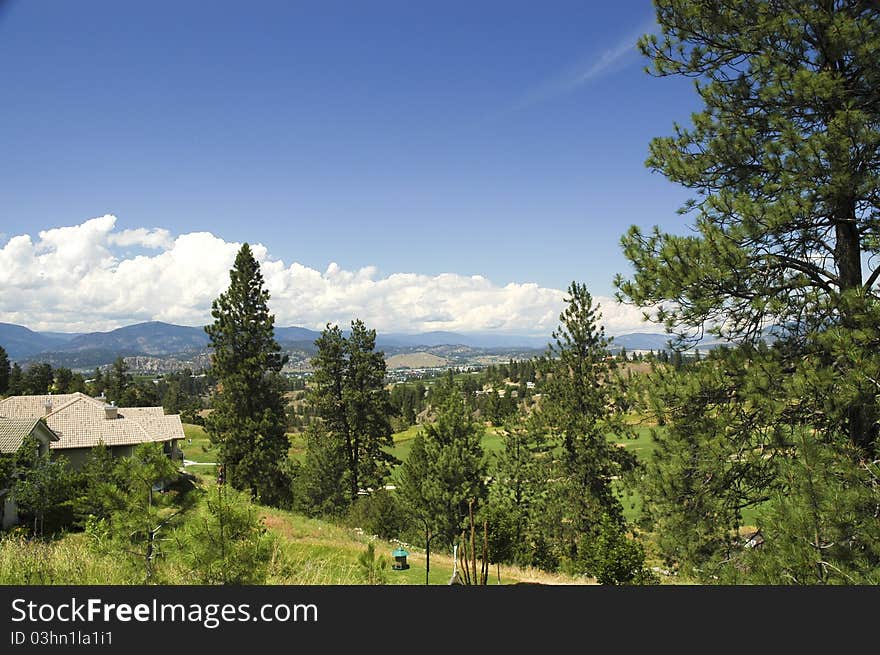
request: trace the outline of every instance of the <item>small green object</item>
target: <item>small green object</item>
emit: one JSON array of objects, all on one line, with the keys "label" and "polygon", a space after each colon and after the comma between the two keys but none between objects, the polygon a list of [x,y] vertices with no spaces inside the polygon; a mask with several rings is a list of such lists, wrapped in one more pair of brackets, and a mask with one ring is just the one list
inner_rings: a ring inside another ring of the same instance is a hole
[{"label": "small green object", "polygon": [[397,548],[391,553],[395,560],[392,566],[392,570],[404,570],[410,568],[408,563],[406,559],[409,554],[407,551],[402,548]]}]

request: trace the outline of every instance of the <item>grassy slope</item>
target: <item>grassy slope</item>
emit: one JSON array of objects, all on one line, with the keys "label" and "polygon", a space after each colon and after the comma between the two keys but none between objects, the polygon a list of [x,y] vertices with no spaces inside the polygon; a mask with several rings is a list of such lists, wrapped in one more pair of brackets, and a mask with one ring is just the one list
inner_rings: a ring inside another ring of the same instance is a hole
[{"label": "grassy slope", "polygon": [[[291,561],[295,562],[293,577],[278,574],[273,581],[291,584],[358,584],[357,555],[365,549],[368,539],[348,528],[275,510],[265,509],[264,514],[270,529],[284,537],[285,551]],[[187,459],[197,461],[216,461],[216,452],[211,446],[203,429],[198,426],[185,425],[185,431],[193,444],[183,444]],[[424,555],[421,549],[407,548],[413,553],[410,559],[413,567],[407,571],[388,571],[388,583],[424,584]],[[613,439],[643,460],[650,457],[655,447],[651,434],[653,428],[644,424],[635,426],[636,439]],[[387,450],[403,461],[408,457],[414,438],[423,427],[416,425],[393,435],[394,446]],[[435,553],[432,557],[431,584],[445,584],[451,575],[452,565],[450,556]],[[626,493],[620,485],[625,517],[630,521],[636,521],[641,511],[642,500],[638,493]],[[502,581],[517,580],[540,580],[558,583],[564,581],[544,573],[520,571],[514,574],[502,568]],[[502,450],[504,443],[499,428],[487,427],[483,445],[488,455]],[[305,445],[300,435],[292,435],[291,454],[296,457],[302,455]],[[379,541],[376,553],[390,555],[395,545]],[[212,469],[206,466],[190,466],[188,470],[212,476]],[[743,517],[746,524],[754,522],[753,512]]]},{"label": "grassy slope", "polygon": [[[281,584],[360,584],[357,556],[365,550],[370,537],[359,533],[354,529],[276,509],[262,507],[261,513],[268,528],[280,537],[280,544],[288,562],[286,566],[278,568],[270,577],[270,582]],[[183,445],[186,460],[199,462],[216,462],[217,452],[202,427],[186,424],[184,430],[188,440]],[[388,584],[424,584],[425,568],[424,548],[406,545],[406,549],[412,553],[409,559],[412,568],[404,571],[387,570]],[[536,571],[501,566],[501,584],[516,582],[541,582],[549,584],[576,584],[584,581]],[[430,584],[447,584],[451,576],[453,568],[450,554],[433,552],[431,558]],[[407,430],[394,435],[395,446],[390,451],[403,460],[408,454],[414,438],[422,426],[413,426]],[[489,427],[483,442],[486,452],[495,452],[503,448],[503,439],[496,428]],[[207,484],[213,476],[214,467],[201,465],[187,466],[188,471],[201,475]],[[387,557],[390,566],[390,553],[397,545],[386,541],[376,540],[376,553]],[[301,455],[305,445],[301,436],[292,436],[292,455]],[[497,584],[497,570],[493,568],[489,584]],[[72,534],[68,539],[78,537]]]},{"label": "grassy slope", "polygon": [[[333,585],[364,584],[357,558],[373,540],[377,556],[387,560],[386,583],[396,585],[421,585],[425,583],[425,557],[423,549],[408,544],[410,569],[396,572],[390,568],[391,553],[399,544],[373,538],[359,530],[273,508],[258,507],[264,524],[277,539],[277,551],[270,567],[267,583],[291,585]],[[0,584],[14,585],[73,584],[100,584],[127,585],[143,583],[143,573],[137,562],[119,559],[119,554],[102,547],[92,548],[85,533],[69,533],[47,542],[28,542],[13,533],[0,538]],[[536,582],[547,584],[584,584],[592,581],[503,566],[500,568],[501,584]],[[431,557],[430,584],[446,585],[452,574],[452,559],[448,553],[434,551]],[[157,581],[166,584],[188,584],[192,581],[172,555],[172,560],[160,562]],[[498,584],[498,568],[492,567],[489,584]],[[199,475],[201,485],[212,485],[212,476]]]}]

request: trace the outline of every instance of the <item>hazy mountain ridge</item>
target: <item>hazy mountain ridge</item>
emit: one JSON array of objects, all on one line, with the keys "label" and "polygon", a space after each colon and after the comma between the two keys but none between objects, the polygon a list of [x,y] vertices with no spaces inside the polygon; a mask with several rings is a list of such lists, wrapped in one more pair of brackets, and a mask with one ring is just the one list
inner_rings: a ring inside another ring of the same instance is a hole
[{"label": "hazy mountain ridge", "polygon": [[[5,348],[11,360],[26,363],[30,361],[46,361],[56,366],[86,369],[109,363],[118,356],[148,358],[173,361],[202,361],[210,343],[209,337],[201,327],[183,326],[157,321],[151,321],[127,326],[104,332],[74,334],[37,332],[20,325],[0,323],[0,345]],[[444,358],[452,364],[476,361],[483,355],[495,358],[533,356],[546,349],[549,338],[520,335],[435,331],[418,334],[390,333],[377,335],[377,347],[389,356],[421,352]],[[304,360],[317,350],[314,342],[321,333],[301,326],[276,327],[276,338],[283,349]],[[629,350],[656,350],[666,347],[668,335],[649,333],[633,333],[615,337],[611,349],[616,351],[623,347]]]}]

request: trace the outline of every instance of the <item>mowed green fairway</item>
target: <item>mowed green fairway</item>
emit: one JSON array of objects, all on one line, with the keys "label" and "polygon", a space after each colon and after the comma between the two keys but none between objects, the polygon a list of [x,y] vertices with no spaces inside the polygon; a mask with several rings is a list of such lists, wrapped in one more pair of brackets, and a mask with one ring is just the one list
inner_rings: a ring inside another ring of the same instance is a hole
[{"label": "mowed green fairway", "polygon": [[[610,438],[635,454],[641,459],[650,457],[655,446],[651,433],[652,428],[648,426],[635,426],[636,439],[629,439],[622,437],[611,436]],[[414,439],[424,427],[421,425],[414,425],[403,431],[393,434],[394,446],[385,450],[402,461],[406,461],[411,450]],[[491,455],[503,451],[505,443],[502,427],[487,426],[481,444],[486,454]]]},{"label": "mowed green fairway", "polygon": [[184,433],[186,438],[180,446],[183,451],[185,460],[199,463],[187,466],[198,473],[208,473],[212,471],[213,464],[217,462],[218,452],[216,447],[212,444],[208,435],[202,426],[190,424],[183,424]]},{"label": "mowed green fairway", "polygon": [[[424,427],[421,425],[414,425],[406,430],[393,434],[394,446],[384,450],[397,458],[402,462],[407,459],[411,450],[413,442],[415,438]],[[504,447],[504,438],[501,433],[501,428],[490,426],[485,428],[485,434],[481,442],[482,447],[487,455],[501,451]]]},{"label": "mowed green fairway", "polygon": [[[184,423],[183,426],[186,439],[181,445],[185,459],[194,463],[186,467],[194,472],[206,474],[212,471],[212,463],[218,462],[219,453],[217,448],[211,443],[210,438],[202,426]],[[290,441],[289,455],[300,462],[304,456],[306,445],[305,435],[301,433],[287,433]]]}]

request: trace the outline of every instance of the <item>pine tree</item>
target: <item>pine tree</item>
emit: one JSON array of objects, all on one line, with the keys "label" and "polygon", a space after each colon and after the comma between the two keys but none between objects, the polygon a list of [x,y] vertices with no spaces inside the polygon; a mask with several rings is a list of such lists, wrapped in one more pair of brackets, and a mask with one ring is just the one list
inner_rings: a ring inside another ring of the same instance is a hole
[{"label": "pine tree", "polygon": [[260,519],[257,509],[239,492],[229,489],[227,485],[218,485],[203,497],[193,513],[174,536],[188,579],[194,584],[207,585],[226,584],[239,585],[247,584],[254,585],[265,583],[272,552],[272,538]]},{"label": "pine tree", "polygon": [[375,350],[375,331],[367,329],[361,320],[353,320],[351,335],[346,338],[338,327],[328,325],[316,342],[318,351],[312,359],[313,372],[309,403],[321,419],[333,445],[344,450],[346,469],[343,481],[348,491],[348,503],[355,501],[360,491],[369,488],[378,489],[387,475],[392,458],[382,448],[392,445],[390,418],[392,411],[390,396],[384,385],[385,367],[384,353]]},{"label": "pine tree", "polygon": [[390,471],[390,464],[395,460],[382,449],[393,445],[392,432],[389,420],[391,409],[389,394],[384,385],[386,366],[383,352],[375,350],[376,330],[368,330],[360,319],[351,323],[352,331],[346,341],[347,363],[344,391],[348,431],[351,436],[353,459],[349,463],[351,474],[352,489],[355,496],[360,489],[378,489]]},{"label": "pine tree", "polygon": [[[863,546],[874,538],[870,523],[876,523],[876,479],[869,475],[878,453],[877,348],[880,343],[878,295],[880,144],[880,5],[853,0],[814,0],[790,4],[751,0],[709,3],[659,0],[656,5],[661,34],[640,41],[655,74],[694,77],[703,106],[690,127],[675,126],[675,136],[653,140],[648,165],[696,193],[680,212],[694,216],[694,234],[683,236],[630,229],[623,239],[624,253],[636,269],[632,280],[616,279],[621,297],[643,307],[686,343],[707,331],[743,344],[743,348],[708,357],[697,367],[686,367],[673,385],[647,385],[650,402],[670,409],[657,415],[671,427],[659,440],[645,502],[660,528],[662,548],[681,563],[731,579],[751,575],[766,582],[871,580],[878,562],[875,550]],[[742,508],[755,506],[758,518],[774,535],[745,559],[735,539]],[[760,343],[769,329],[775,338],[772,349]],[[840,502],[840,513],[832,517],[829,507]]]},{"label": "pine tree", "polygon": [[21,511],[33,515],[33,534],[40,537],[44,536],[46,517],[51,513],[60,511],[69,506],[72,499],[73,477],[68,461],[64,458],[54,459],[48,449],[40,455],[37,442],[30,437],[20,448],[15,457],[17,470],[12,488],[12,495]]},{"label": "pine tree", "polygon": [[590,552],[603,521],[615,523],[622,532],[626,529],[622,505],[612,486],[612,481],[633,469],[635,460],[631,453],[612,442],[610,436],[627,436],[632,432],[625,424],[620,406],[615,404],[615,362],[608,350],[609,343],[599,322],[601,316],[585,286],[572,281],[558,328],[552,333],[553,341],[542,363],[546,379],[540,414],[548,432],[561,449],[560,459],[551,475],[555,482],[549,488],[548,511],[544,513],[545,527],[551,534],[550,540],[557,544],[560,558],[582,566],[591,559]]},{"label": "pine tree", "polygon": [[297,464],[293,465],[291,471],[294,508],[310,516],[341,516],[351,502],[348,467],[345,446],[338,434],[329,431],[324,423],[316,422],[306,428],[306,451],[304,460],[301,465]]},{"label": "pine tree", "polygon": [[0,395],[3,395],[7,393],[9,387],[10,367],[10,362],[6,350],[0,345]]},{"label": "pine tree", "polygon": [[30,364],[23,376],[23,383],[26,393],[35,395],[48,394],[54,379],[53,370],[50,364],[45,362]]},{"label": "pine tree", "polygon": [[107,399],[121,406],[130,406],[129,400],[132,400],[132,394],[129,393],[133,384],[133,378],[129,372],[130,368],[122,357],[117,357],[113,363],[105,378],[106,390]]},{"label": "pine tree", "polygon": [[93,373],[88,387],[90,395],[97,397],[103,394],[106,387],[106,383],[105,378],[100,368],[96,367]]},{"label": "pine tree", "polygon": [[[852,328],[867,299],[877,297],[880,196],[880,52],[880,4],[858,0],[811,0],[790,4],[752,0],[694,3],[683,0],[659,0],[656,5],[661,34],[646,36],[639,42],[656,75],[693,77],[704,109],[692,115],[692,127],[675,126],[673,136],[653,140],[647,165],[696,193],[681,211],[694,215],[695,235],[682,236],[655,231],[647,236],[633,226],[623,239],[624,252],[635,268],[633,280],[616,279],[622,296],[647,309],[662,304],[653,317],[684,338],[698,337],[705,329],[728,338],[758,340],[769,324],[779,335],[800,341],[831,324]],[[848,410],[847,429],[854,444],[870,453],[879,428],[871,416],[877,401],[872,396],[858,399]]]},{"label": "pine tree", "polygon": [[460,395],[453,393],[446,396],[435,423],[427,424],[415,438],[409,456],[399,469],[398,487],[406,505],[428,526],[428,530],[447,544],[452,544],[460,532],[469,514],[469,501],[476,500],[479,504],[486,496],[485,476],[487,468],[481,443],[484,429],[472,420]]},{"label": "pine tree", "polygon": [[55,369],[54,376],[54,381],[53,388],[58,393],[71,393],[70,389],[74,386],[74,374],[72,370],[66,367],[60,367]]},{"label": "pine tree", "polygon": [[170,500],[168,495],[156,492],[157,486],[174,480],[178,474],[176,467],[162,451],[161,444],[147,443],[136,447],[132,456],[120,459],[115,468],[114,477],[121,482],[116,491],[115,503],[119,506],[111,517],[113,544],[118,552],[144,567],[145,583],[156,583],[157,563],[164,555],[161,534],[184,509],[169,510]]},{"label": "pine tree", "polygon": [[670,566],[679,568],[687,576],[704,581],[716,579],[731,560],[743,522],[743,512],[766,501],[775,483],[777,456],[785,452],[796,429],[787,424],[784,390],[778,382],[783,376],[780,360],[770,358],[756,359],[750,349],[717,348],[699,367],[679,369],[658,366],[643,384],[648,405],[642,409],[662,427],[654,430],[655,450],[646,464],[641,486],[645,513],[662,555]]},{"label": "pine tree", "polygon": [[274,317],[268,310],[269,292],[265,289],[262,274],[249,246],[246,242],[237,254],[230,276],[230,286],[212,304],[213,323],[205,328],[211,340],[212,356],[211,370],[218,383],[213,402],[213,410],[206,421],[206,428],[213,442],[219,446],[219,456],[226,472],[226,479],[235,489],[248,490],[256,498],[265,503],[277,503],[283,500],[290,486],[281,471],[290,446],[285,431],[286,421],[283,387],[279,374],[284,361],[274,335]]},{"label": "pine tree", "polygon": [[7,392],[9,396],[21,395],[25,393],[24,378],[23,372],[19,364],[16,362],[12,364],[10,371]]},{"label": "pine tree", "polygon": [[493,561],[552,568],[553,564],[548,560],[546,544],[534,528],[535,516],[542,509],[542,499],[549,474],[545,434],[537,421],[515,417],[507,419],[503,429],[504,447],[497,455],[493,469],[487,504],[481,516],[487,519],[492,528],[489,538]]}]

